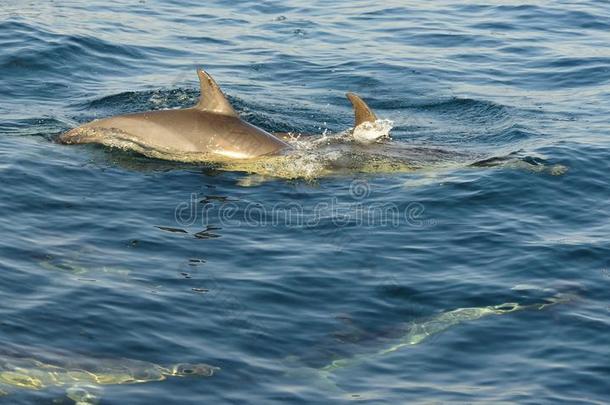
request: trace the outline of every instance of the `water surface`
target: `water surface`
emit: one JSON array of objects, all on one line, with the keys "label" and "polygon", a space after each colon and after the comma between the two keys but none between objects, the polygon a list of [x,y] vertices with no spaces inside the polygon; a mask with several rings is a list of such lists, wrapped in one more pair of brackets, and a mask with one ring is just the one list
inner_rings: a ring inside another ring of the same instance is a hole
[{"label": "water surface", "polygon": [[[31,2],[0,0],[0,177],[4,196],[0,202],[0,343],[107,358],[126,358],[156,363],[205,362],[222,368],[214,377],[106,387],[102,404],[303,403],[519,402],[524,403],[604,403],[608,401],[610,259],[607,174],[610,168],[610,8],[606,2],[425,2],[309,1],[145,1]],[[427,150],[449,151],[442,168],[423,166],[411,172],[368,172],[349,170],[312,180],[290,180],[150,159],[132,153],[92,146],[65,146],[53,142],[61,132],[95,118],[136,111],[190,106],[198,96],[195,68],[201,66],[214,75],[244,119],[271,132],[339,133],[352,126],[353,115],[345,91],[360,93],[380,117],[394,121],[393,143],[419,158]],[[406,325],[455,309],[513,302],[532,303],[565,289],[578,292],[581,299],[537,311],[521,311],[459,324],[425,341],[339,370],[321,382],[315,371],[336,359],[376,353],[399,342]],[[41,391],[19,390],[0,398],[0,403],[69,403],[62,388]],[[473,166],[457,157],[467,155],[493,159]]]}]

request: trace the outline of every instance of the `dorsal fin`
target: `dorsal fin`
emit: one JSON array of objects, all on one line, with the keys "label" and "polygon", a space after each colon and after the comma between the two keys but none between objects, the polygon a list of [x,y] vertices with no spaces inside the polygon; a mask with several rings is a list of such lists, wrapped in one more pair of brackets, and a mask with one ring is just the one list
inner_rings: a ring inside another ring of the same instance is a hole
[{"label": "dorsal fin", "polygon": [[357,95],[353,93],[349,92],[346,95],[352,104],[354,108],[355,118],[355,123],[354,128],[365,122],[374,122],[378,119],[376,116],[364,101]]},{"label": "dorsal fin", "polygon": [[223,93],[218,85],[210,75],[202,69],[197,70],[200,82],[200,89],[201,91],[199,103],[194,107],[199,110],[232,116],[237,116],[237,114]]}]

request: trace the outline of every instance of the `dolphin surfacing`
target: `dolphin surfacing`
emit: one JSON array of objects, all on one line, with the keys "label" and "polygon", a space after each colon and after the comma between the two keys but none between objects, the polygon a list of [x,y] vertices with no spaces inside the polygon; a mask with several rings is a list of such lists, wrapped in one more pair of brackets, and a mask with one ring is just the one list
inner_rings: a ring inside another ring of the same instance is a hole
[{"label": "dolphin surfacing", "polygon": [[197,72],[200,80],[201,94],[198,104],[190,108],[175,110],[162,110],[124,115],[93,121],[62,134],[59,138],[59,143],[70,144],[96,143],[133,149],[148,155],[159,156],[180,156],[189,155],[236,159],[247,159],[270,155],[278,155],[291,149],[290,145],[277,137],[240,119],[238,115],[211,76],[199,68]]}]

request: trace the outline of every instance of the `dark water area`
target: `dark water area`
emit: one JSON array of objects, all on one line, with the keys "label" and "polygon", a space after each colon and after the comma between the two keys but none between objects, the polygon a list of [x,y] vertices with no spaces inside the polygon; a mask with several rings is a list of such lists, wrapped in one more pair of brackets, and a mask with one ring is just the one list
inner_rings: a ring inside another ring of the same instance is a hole
[{"label": "dark water area", "polygon": [[[232,1],[0,1],[0,298],[0,347],[18,346],[26,353],[62,351],[65,362],[84,357],[111,359],[129,370],[128,358],[166,366],[182,363],[205,363],[221,368],[210,378],[175,378],[139,384],[105,385],[101,404],[330,403],[607,403],[610,349],[610,229],[608,176],[610,165],[610,4],[601,1],[508,3],[504,2]],[[286,180],[192,164],[165,162],[98,146],[66,146],[54,142],[60,133],[92,119],[129,112],[190,106],[199,95],[195,67],[203,67],[215,77],[243,119],[272,132],[338,133],[352,126],[353,116],[345,91],[360,93],[381,118],[393,120],[392,142],[406,148],[430,148],[486,156],[480,164],[425,168],[408,173],[343,173],[314,180]],[[505,303],[534,304],[565,293],[574,299],[542,308],[490,315],[457,323],[417,343],[379,354],[403,341],[410,328],[460,308],[484,308]],[[0,354],[0,404],[71,403],[64,383],[38,390],[8,383],[11,355]],[[361,359],[327,374],[320,370],[337,359]]]}]

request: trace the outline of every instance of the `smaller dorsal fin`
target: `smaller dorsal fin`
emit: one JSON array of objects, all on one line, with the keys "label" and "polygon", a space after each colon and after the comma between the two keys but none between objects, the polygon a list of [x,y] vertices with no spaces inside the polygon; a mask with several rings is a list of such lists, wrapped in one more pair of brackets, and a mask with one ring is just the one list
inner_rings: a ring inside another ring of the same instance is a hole
[{"label": "smaller dorsal fin", "polygon": [[355,121],[354,128],[365,122],[374,122],[378,119],[376,116],[368,106],[359,96],[354,93],[348,92],[346,95],[352,104],[354,108],[355,117]]},{"label": "smaller dorsal fin", "polygon": [[237,116],[237,114],[223,93],[218,85],[210,75],[202,69],[197,70],[200,82],[200,89],[201,91],[199,103],[194,107],[199,110],[232,116]]}]

